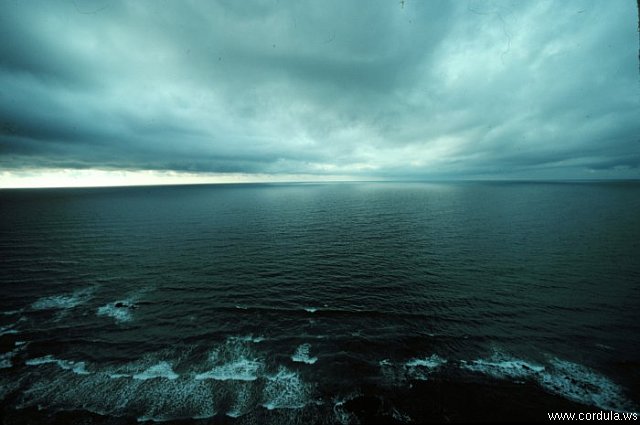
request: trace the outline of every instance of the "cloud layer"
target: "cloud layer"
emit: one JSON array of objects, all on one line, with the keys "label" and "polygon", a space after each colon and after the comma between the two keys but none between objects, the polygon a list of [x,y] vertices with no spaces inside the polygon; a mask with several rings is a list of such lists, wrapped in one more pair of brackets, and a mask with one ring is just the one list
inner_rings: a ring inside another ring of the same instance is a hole
[{"label": "cloud layer", "polygon": [[640,177],[640,91],[636,3],[630,0],[541,2],[499,1],[282,1],[274,0],[195,2],[77,0],[58,2],[2,2],[0,10],[0,167],[9,170],[52,168],[182,171],[192,173],[227,173],[341,175],[381,178],[560,177]]}]

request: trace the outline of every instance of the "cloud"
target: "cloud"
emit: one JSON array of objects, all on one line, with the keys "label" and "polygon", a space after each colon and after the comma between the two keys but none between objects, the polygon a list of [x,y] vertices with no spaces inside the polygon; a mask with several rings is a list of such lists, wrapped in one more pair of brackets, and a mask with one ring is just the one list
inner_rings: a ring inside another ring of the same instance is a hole
[{"label": "cloud", "polygon": [[10,170],[70,168],[81,169],[146,170],[275,175],[292,174],[338,175],[389,178],[450,178],[534,176],[539,177],[640,177],[637,11],[633,2],[620,0],[608,2],[574,0],[563,2],[463,1],[284,2],[276,0],[193,2],[77,0],[65,2],[3,2],[0,26],[0,167]]}]

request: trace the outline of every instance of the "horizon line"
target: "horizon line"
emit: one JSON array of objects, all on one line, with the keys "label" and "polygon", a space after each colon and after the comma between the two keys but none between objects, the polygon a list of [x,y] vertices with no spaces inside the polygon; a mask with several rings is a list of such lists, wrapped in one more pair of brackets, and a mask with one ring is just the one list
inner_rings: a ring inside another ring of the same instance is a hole
[{"label": "horizon line", "polygon": [[208,182],[168,182],[132,184],[108,184],[100,185],[96,184],[82,185],[18,186],[3,186],[0,182],[0,191],[59,189],[94,189],[127,188],[195,186],[230,186],[235,185],[239,186],[258,185],[298,185],[345,184],[374,183],[405,183],[409,184],[430,183],[530,183],[640,183],[640,178],[518,178],[443,178],[441,179],[375,179],[341,180],[288,180],[266,181],[230,181]]}]

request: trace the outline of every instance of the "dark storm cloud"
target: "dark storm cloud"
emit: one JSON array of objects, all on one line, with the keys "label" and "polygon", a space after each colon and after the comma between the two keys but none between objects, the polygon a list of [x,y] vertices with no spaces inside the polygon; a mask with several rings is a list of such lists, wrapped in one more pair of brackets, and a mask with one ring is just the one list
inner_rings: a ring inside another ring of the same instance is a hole
[{"label": "dark storm cloud", "polygon": [[638,177],[640,160],[636,5],[631,1],[501,2],[487,1],[445,2],[428,1],[318,2],[248,1],[189,2],[78,0],[61,2],[2,2],[0,22],[0,164],[5,169],[66,167],[73,168],[156,169],[214,172],[335,174],[393,178],[493,176],[597,176],[602,169],[614,172],[606,176]]}]

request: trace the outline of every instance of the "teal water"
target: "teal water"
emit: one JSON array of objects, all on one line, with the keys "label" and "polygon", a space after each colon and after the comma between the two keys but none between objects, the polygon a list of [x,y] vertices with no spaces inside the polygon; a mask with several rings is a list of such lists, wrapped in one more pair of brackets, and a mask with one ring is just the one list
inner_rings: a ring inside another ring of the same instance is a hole
[{"label": "teal water", "polygon": [[[637,410],[640,366],[640,182],[459,182],[455,183],[368,183],[220,185],[83,189],[0,190],[0,390],[5,409],[28,412],[32,407],[51,415],[70,410],[135,420],[210,419],[244,423],[261,422],[294,423],[310,416],[323,423],[356,423],[359,415],[347,409],[348,402],[363,396],[384,397],[425,382],[488,382],[498,387],[518,383],[539,389],[540,393],[598,410]],[[389,421],[407,422],[413,414],[389,403],[380,404]]]}]

